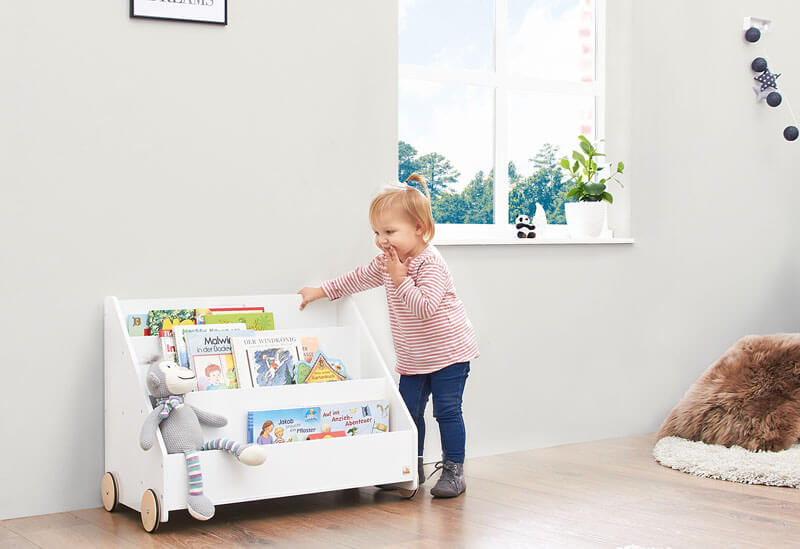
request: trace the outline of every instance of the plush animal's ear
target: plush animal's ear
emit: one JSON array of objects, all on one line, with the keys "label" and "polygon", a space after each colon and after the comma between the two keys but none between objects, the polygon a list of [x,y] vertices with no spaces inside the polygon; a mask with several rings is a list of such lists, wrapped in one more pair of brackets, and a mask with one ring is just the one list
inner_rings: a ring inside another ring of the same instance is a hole
[{"label": "plush animal's ear", "polygon": [[147,381],[146,381],[148,388],[154,388],[158,387],[159,383],[159,379],[157,375],[153,373],[149,373],[147,377]]}]

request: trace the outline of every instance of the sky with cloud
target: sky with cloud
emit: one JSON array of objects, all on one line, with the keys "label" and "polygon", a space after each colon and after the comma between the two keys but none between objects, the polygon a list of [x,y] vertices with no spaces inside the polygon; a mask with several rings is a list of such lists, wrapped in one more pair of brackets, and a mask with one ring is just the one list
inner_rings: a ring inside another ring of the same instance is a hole
[{"label": "sky with cloud", "polygon": [[[446,156],[461,173],[457,191],[480,170],[489,171],[493,164],[494,132],[494,89],[490,87],[402,79],[399,92],[399,138],[413,145],[421,155],[434,151]],[[591,80],[594,73],[593,0],[508,0],[508,68],[511,75],[574,82]],[[494,18],[493,0],[400,0],[399,62],[403,64],[494,72],[493,46]],[[577,135],[594,129],[594,97],[554,94],[511,89],[509,93],[508,146],[509,157],[523,174],[531,173],[533,164],[529,161],[545,142],[560,146],[562,155],[577,146]]]}]

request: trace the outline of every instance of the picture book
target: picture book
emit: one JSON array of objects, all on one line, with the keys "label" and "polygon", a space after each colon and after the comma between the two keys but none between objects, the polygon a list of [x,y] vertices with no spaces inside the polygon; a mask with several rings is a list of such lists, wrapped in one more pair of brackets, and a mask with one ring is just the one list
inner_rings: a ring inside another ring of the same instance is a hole
[{"label": "picture book", "polygon": [[302,441],[307,439],[312,434],[321,432],[319,419],[320,413],[320,407],[290,409],[248,412],[248,443],[271,444]]},{"label": "picture book", "polygon": [[250,312],[246,313],[237,313],[229,314],[225,313],[213,314],[208,314],[204,315],[203,320],[204,324],[235,323],[245,323],[248,329],[261,331],[274,329],[274,318],[272,312]]},{"label": "picture book", "polygon": [[174,326],[172,331],[174,335],[177,358],[176,362],[183,367],[190,367],[189,362],[185,338],[185,334],[192,333],[214,331],[246,330],[246,325],[241,323],[235,323],[231,324],[205,325],[200,324],[194,325],[182,325]]},{"label": "picture book", "polygon": [[389,431],[389,400],[377,400],[291,409],[252,411],[248,412],[248,443],[267,444],[302,441],[380,433]]},{"label": "picture book", "polygon": [[332,438],[347,437],[346,433],[343,431],[324,431],[317,433],[309,434],[307,440],[314,440],[321,439]]},{"label": "picture book", "polygon": [[177,356],[175,344],[175,338],[171,330],[161,330],[158,335],[162,353],[163,360],[169,360],[167,361],[177,362]]},{"label": "picture book", "polygon": [[305,383],[310,383],[336,381],[343,381],[350,378],[342,361],[328,358],[323,352],[318,350],[314,355],[313,359],[309,362],[302,361],[297,364],[296,371],[296,383],[300,384]]},{"label": "picture book", "polygon": [[379,400],[375,401],[366,401],[343,404],[320,406],[320,433],[331,433],[331,436],[342,436],[333,434],[343,432],[348,436],[388,432],[389,428],[389,405],[388,400]]},{"label": "picture book", "polygon": [[245,336],[252,333],[246,330],[222,330],[205,332],[185,333],[184,337],[186,342],[189,365],[195,373],[197,380],[197,387],[198,391],[229,389],[239,388],[243,386],[249,386],[249,377],[247,372],[238,372],[233,360],[231,345],[231,338],[237,336]]},{"label": "picture book", "polygon": [[152,310],[148,312],[148,318],[147,325],[152,335],[157,335],[162,330],[171,330],[174,325],[195,324],[195,313],[194,309],[171,309],[169,310]]},{"label": "picture book", "polygon": [[147,319],[148,315],[146,314],[132,314],[127,316],[127,327],[129,336],[141,336],[150,335]]},{"label": "picture book", "polygon": [[264,312],[264,307],[218,307],[214,308],[195,309],[197,324],[204,324],[204,319],[205,315],[218,313],[227,314],[252,313]]},{"label": "picture book", "polygon": [[235,363],[240,371],[249,371],[253,387],[262,387],[294,384],[296,372],[295,368],[301,357],[301,347],[297,336],[287,335],[258,334],[250,337],[236,337],[232,339],[232,345]]},{"label": "picture book", "polygon": [[303,351],[303,356],[302,360],[307,363],[311,363],[313,359],[315,354],[319,349],[319,343],[317,337],[303,337],[301,340],[302,349]]}]

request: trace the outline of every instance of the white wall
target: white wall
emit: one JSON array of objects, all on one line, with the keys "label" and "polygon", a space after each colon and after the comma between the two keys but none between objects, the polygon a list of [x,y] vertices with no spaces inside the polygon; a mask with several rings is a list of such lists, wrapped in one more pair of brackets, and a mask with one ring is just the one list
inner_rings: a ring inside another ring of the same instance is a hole
[{"label": "white wall", "polygon": [[[230,0],[228,27],[128,20],[126,2],[93,1],[70,5],[14,2],[0,20],[0,150],[3,328],[9,337],[1,435],[9,444],[2,460],[0,518],[96,506],[102,465],[102,296],[128,297],[291,292],[367,260],[372,252],[365,212],[374,188],[393,174],[396,137],[396,2]],[[787,144],[780,135],[787,111],[753,103],[749,62],[766,45],[783,89],[800,103],[800,66],[789,34],[800,19],[800,7],[782,0],[703,1],[609,0],[608,152],[626,161],[629,194],[619,197],[618,212],[630,203],[633,246],[518,246],[442,248],[479,335],[483,357],[475,362],[465,397],[469,454],[476,455],[652,431],[700,372],[741,334],[795,330],[800,297],[796,288],[798,238],[792,217],[800,143]],[[759,47],[740,40],[744,15],[773,17],[777,24]],[[386,327],[384,296],[378,290],[358,297],[372,324]],[[376,331],[382,349],[392,354],[388,327]],[[29,389],[40,383],[34,403]]]},{"label": "white wall", "polygon": [[392,175],[396,143],[396,2],[305,0],[230,0],[228,26],[128,19],[128,0],[79,2],[15,2],[5,6],[0,23],[0,196],[2,332],[6,334],[4,375],[7,389],[1,405],[4,449],[0,470],[0,518],[99,506],[99,482],[103,469],[102,297],[144,297],[293,292],[328,269],[330,262],[352,263],[367,253],[367,245],[353,246],[353,235],[361,235],[376,177],[385,181]]}]

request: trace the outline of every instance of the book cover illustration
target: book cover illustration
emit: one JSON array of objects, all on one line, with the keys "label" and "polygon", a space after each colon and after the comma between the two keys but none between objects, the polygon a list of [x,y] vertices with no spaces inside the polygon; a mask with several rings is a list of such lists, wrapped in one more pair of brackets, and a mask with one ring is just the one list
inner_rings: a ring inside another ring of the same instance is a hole
[{"label": "book cover illustration", "polygon": [[323,351],[317,350],[311,362],[302,361],[297,364],[296,383],[300,384],[305,383],[340,381],[351,379],[348,375],[345,367],[342,361],[328,358]]},{"label": "book cover illustration", "polygon": [[172,331],[175,338],[175,350],[177,354],[177,363],[182,366],[188,368],[190,367],[185,337],[186,334],[193,333],[215,331],[226,331],[233,330],[246,331],[246,325],[241,323],[232,323],[234,324],[204,325],[200,324],[194,325],[180,325],[173,327]]},{"label": "book cover illustration", "polygon": [[158,335],[162,353],[162,359],[173,362],[177,362],[177,355],[176,351],[175,338],[172,330],[161,330]]},{"label": "book cover illustration", "polygon": [[303,361],[310,364],[313,360],[314,356],[319,349],[319,343],[317,337],[302,337],[301,342],[303,353]]},{"label": "book cover illustration", "polygon": [[320,407],[310,407],[308,408],[301,408],[278,410],[252,411],[248,412],[248,443],[267,444],[273,444],[295,442],[307,440],[309,435],[320,432]]},{"label": "book cover illustration", "polygon": [[152,335],[157,335],[162,330],[172,330],[173,326],[178,325],[195,324],[195,309],[171,309],[169,310],[152,310],[148,312],[148,327]]},{"label": "book cover illustration", "polygon": [[229,331],[215,331],[191,333],[184,334],[187,347],[188,359],[191,368],[195,373],[197,380],[197,389],[200,391],[230,389],[241,388],[243,378],[238,371],[233,360],[231,345],[231,336],[247,336],[250,332],[246,330],[231,330]]},{"label": "book cover illustration", "polygon": [[249,371],[254,387],[263,387],[293,384],[295,379],[296,365],[300,360],[301,354],[301,349],[298,337],[293,335],[279,335],[265,334],[249,337],[237,337],[232,340],[234,360],[239,369]]},{"label": "book cover illustration", "polygon": [[388,400],[378,400],[376,401],[366,401],[332,405],[320,406],[320,432],[325,433],[332,433],[344,432],[346,436],[356,436],[375,433],[388,432],[389,428],[389,405]]},{"label": "book cover illustration", "polygon": [[346,433],[343,431],[331,431],[330,425],[323,425],[323,431],[319,433],[308,434],[308,440],[314,440],[332,438],[347,437]]},{"label": "book cover illustration", "polygon": [[225,313],[215,314],[207,314],[203,316],[203,320],[204,324],[234,323],[245,323],[248,329],[260,331],[274,330],[274,317],[272,312],[250,312],[248,313],[237,313],[229,314]]},{"label": "book cover illustration", "polygon": [[227,314],[254,313],[264,313],[264,307],[214,307],[210,308],[204,308],[196,309],[196,324],[205,324],[204,319],[205,315],[218,313]]},{"label": "book cover illustration", "polygon": [[150,331],[148,325],[148,314],[132,314],[127,316],[127,327],[129,336],[141,336],[150,335]]}]

